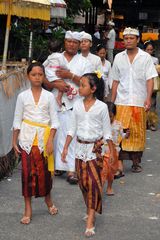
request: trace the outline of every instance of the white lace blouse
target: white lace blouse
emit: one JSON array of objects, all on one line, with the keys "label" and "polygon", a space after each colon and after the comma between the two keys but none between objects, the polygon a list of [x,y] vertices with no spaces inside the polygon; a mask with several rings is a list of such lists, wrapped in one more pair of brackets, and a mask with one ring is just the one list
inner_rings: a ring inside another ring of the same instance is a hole
[{"label": "white lace blouse", "polygon": [[13,128],[16,129],[20,129],[19,141],[20,147],[26,151],[29,155],[34,140],[37,132],[38,142],[38,147],[41,153],[42,152],[44,148],[43,144],[44,128],[36,126],[32,126],[22,121],[25,119],[30,121],[48,125],[52,128],[57,129],[59,126],[59,121],[57,115],[55,98],[54,98],[53,94],[43,89],[42,90],[39,101],[37,104],[35,103],[31,89],[27,89],[18,95],[15,111],[13,124]]},{"label": "white lace blouse", "polygon": [[[67,134],[73,137],[77,134],[77,138],[83,141],[92,142],[94,142],[99,139],[103,137],[104,141],[111,139],[112,139],[111,128],[107,105],[104,103],[98,100],[95,101],[94,105],[90,108],[88,112],[85,111],[84,102],[83,104],[83,99],[79,99],[74,105],[72,117],[70,123],[70,129]],[[94,144],[95,143],[86,144],[77,142],[76,147],[76,158],[78,158],[84,161],[95,159],[96,157],[95,153],[92,152]]]}]

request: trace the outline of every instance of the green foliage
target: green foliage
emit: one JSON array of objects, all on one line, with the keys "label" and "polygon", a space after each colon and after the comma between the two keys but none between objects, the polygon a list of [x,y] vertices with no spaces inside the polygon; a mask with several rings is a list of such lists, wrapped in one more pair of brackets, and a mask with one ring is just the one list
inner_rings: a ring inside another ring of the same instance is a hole
[{"label": "green foliage", "polygon": [[78,14],[83,11],[87,11],[92,5],[90,0],[68,0],[67,3],[67,15],[71,17],[72,17]]}]

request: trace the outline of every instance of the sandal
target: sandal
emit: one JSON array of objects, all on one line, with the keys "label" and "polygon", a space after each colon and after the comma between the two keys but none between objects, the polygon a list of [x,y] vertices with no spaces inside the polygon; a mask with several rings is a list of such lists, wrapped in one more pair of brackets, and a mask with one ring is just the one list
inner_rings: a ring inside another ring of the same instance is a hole
[{"label": "sandal", "polygon": [[60,176],[64,174],[65,172],[66,171],[59,170],[55,170],[54,176],[55,175],[56,176]]},{"label": "sandal", "polygon": [[125,176],[124,172],[121,170],[117,170],[117,172],[114,176],[114,179],[118,179]]},{"label": "sandal", "polygon": [[71,184],[77,184],[78,182],[77,176],[76,178],[74,175],[69,175],[67,178],[67,182],[69,182]]},{"label": "sandal", "polygon": [[24,215],[20,221],[20,223],[26,225],[30,224],[31,220],[31,217],[25,216]]},{"label": "sandal", "polygon": [[134,165],[132,165],[132,172],[134,173],[138,173],[142,172],[142,167],[138,164]]},{"label": "sandal", "polygon": [[58,213],[58,209],[53,205],[50,207],[48,207],[48,212],[49,210],[50,215],[56,215]]},{"label": "sandal", "polygon": [[95,227],[91,227],[93,228],[86,228],[85,235],[85,237],[91,237],[95,235]]}]

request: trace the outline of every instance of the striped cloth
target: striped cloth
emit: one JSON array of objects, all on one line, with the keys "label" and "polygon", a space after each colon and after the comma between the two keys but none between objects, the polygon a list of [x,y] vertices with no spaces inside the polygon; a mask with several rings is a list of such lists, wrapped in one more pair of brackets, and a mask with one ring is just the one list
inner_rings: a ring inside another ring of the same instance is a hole
[{"label": "striped cloth", "polygon": [[101,177],[100,173],[101,169],[97,160],[92,160],[85,162],[80,159],[76,159],[76,169],[79,185],[80,188],[82,192],[86,206],[87,206],[87,208],[93,209],[100,214],[102,213],[102,186]]},{"label": "striped cloth", "polygon": [[22,148],[21,150],[22,170],[22,195],[25,197],[32,197],[30,196],[40,197],[45,196],[49,194],[52,188],[52,181],[51,172],[48,171],[48,163],[46,159],[44,157],[42,152],[40,155],[40,152],[37,146],[32,146],[31,152],[28,155]]},{"label": "striped cloth", "polygon": [[131,129],[130,130],[130,135],[128,139],[123,139],[122,142],[122,149],[123,151],[136,152],[144,151],[145,142],[146,136],[146,115],[145,111],[143,107],[127,106],[117,105],[116,108],[117,109],[116,120],[120,121],[121,122],[124,129],[127,128]]}]

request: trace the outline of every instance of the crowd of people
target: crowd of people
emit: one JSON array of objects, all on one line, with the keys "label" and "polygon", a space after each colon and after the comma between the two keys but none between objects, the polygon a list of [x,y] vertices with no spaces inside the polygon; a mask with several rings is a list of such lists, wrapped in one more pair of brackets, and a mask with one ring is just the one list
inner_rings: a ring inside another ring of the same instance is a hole
[{"label": "crowd of people", "polygon": [[71,184],[79,184],[86,206],[86,214],[84,218],[86,222],[85,237],[95,236],[95,213],[102,214],[102,206],[103,188],[107,180],[108,184],[105,191],[108,196],[114,195],[112,184],[115,179],[125,176],[123,160],[132,160],[131,172],[136,173],[142,172],[141,160],[145,146],[146,120],[146,113],[151,109],[153,94],[154,80],[158,75],[154,64],[157,59],[151,57],[152,53],[147,50],[148,44],[144,51],[137,47],[139,40],[139,30],[132,28],[125,28],[123,34],[125,50],[115,56],[113,61],[113,44],[108,43],[113,34],[113,22],[109,22],[110,30],[106,38],[108,42],[107,47],[101,44],[97,45],[96,54],[91,53],[92,37],[89,33],[67,31],[64,40],[64,50],[61,54],[58,41],[51,45],[51,53],[43,64],[36,62],[31,63],[27,70],[27,75],[30,82],[30,88],[19,94],[16,106],[13,124],[13,147],[17,155],[21,154],[22,164],[22,193],[24,197],[25,207],[24,214],[21,220],[21,224],[30,224],[32,217],[32,211],[31,200],[32,196],[39,197],[44,197],[50,215],[58,214],[58,210],[54,204],[51,197],[52,179],[53,175],[61,175],[67,172],[67,181]]}]

